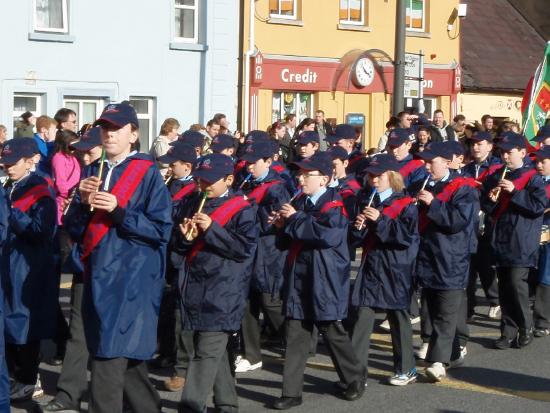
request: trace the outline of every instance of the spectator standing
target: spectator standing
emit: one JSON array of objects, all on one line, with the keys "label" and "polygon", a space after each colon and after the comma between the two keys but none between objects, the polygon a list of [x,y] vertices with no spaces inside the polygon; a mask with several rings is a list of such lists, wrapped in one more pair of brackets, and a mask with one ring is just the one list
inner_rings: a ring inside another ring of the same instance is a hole
[{"label": "spectator standing", "polygon": [[432,141],[437,142],[444,142],[450,140],[456,140],[456,136],[453,128],[445,122],[443,111],[439,109],[434,112],[431,129],[430,127]]},{"label": "spectator standing", "polygon": [[[178,137],[178,133],[180,126],[179,122],[174,118],[166,118],[161,127],[159,135],[154,141],[150,150],[150,154],[155,160],[167,153],[170,147],[170,143],[174,142]],[[163,176],[167,173],[169,165],[157,161],[157,164]]]},{"label": "spectator standing", "polygon": [[34,133],[34,127],[36,123],[36,118],[32,112],[28,111],[21,115],[21,121],[17,125],[15,133],[15,137],[19,138],[24,137],[33,137]]},{"label": "spectator standing", "polygon": [[53,119],[47,116],[41,116],[37,118],[36,125],[36,132],[33,137],[37,144],[40,154],[40,160],[37,166],[38,171],[48,175],[52,175],[51,166],[51,158],[55,148],[55,141],[57,129],[57,122]]},{"label": "spectator standing", "polygon": [[315,129],[319,135],[320,139],[320,151],[326,151],[328,147],[327,143],[324,138],[332,133],[332,126],[327,122],[325,118],[325,114],[323,110],[317,110],[315,113]]},{"label": "spectator standing", "polygon": [[55,121],[56,119],[58,129],[64,129],[69,130],[76,133],[77,129],[77,117],[76,112],[70,109],[66,108],[60,108],[54,116]]}]

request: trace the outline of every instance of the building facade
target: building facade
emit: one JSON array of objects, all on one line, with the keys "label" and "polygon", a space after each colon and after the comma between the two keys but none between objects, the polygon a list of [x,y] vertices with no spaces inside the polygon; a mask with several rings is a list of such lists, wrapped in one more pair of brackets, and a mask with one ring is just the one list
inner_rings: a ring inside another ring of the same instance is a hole
[{"label": "building facade", "polygon": [[[396,0],[377,1],[373,0],[267,0],[249,1],[243,0],[242,22],[245,27],[242,46],[244,88],[248,88],[248,92],[243,94],[243,107],[242,122],[250,129],[264,129],[273,122],[291,113],[297,114],[298,118],[313,117],[315,110],[321,109],[332,122],[339,123],[348,121],[362,127],[365,147],[374,147],[385,129],[385,124],[391,113],[391,97],[393,86],[393,57],[394,53]],[[408,0],[407,11],[406,52],[424,54],[424,108],[429,115],[437,108],[443,109],[448,119],[456,114],[457,94],[460,90],[461,74],[459,60],[458,19],[455,15],[459,0]],[[405,106],[416,106],[415,99],[409,98]],[[250,19],[252,9],[255,19]]]},{"label": "building facade", "polygon": [[69,107],[77,112],[79,125],[93,121],[108,102],[130,100],[137,110],[141,125],[141,148],[146,151],[156,135],[163,120],[168,117],[176,117],[185,129],[192,123],[204,123],[217,112],[226,113],[230,121],[236,119],[238,97],[238,78],[239,30],[235,23],[239,17],[239,8],[234,0],[165,0],[159,1],[103,0],[87,1],[65,0],[21,0],[0,3],[0,36],[3,40],[0,44],[0,122],[9,128],[22,113],[29,110],[37,115],[46,114],[53,116],[59,107]]}]

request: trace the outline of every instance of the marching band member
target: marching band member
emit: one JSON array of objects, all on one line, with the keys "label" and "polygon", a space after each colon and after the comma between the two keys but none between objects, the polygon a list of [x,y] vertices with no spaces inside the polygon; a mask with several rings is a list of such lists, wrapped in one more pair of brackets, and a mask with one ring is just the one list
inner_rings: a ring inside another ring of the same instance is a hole
[{"label": "marching band member", "polygon": [[[0,342],[0,413],[9,413],[10,409],[10,387],[8,371],[5,355],[4,328],[4,312],[3,308],[5,299],[2,286],[2,282],[0,282],[0,332],[2,339]],[[10,206],[9,205],[3,186],[0,186],[0,249],[2,249],[7,238],[7,234],[9,225],[8,220]],[[4,277],[3,273],[4,269],[0,266],[0,281]]]}]

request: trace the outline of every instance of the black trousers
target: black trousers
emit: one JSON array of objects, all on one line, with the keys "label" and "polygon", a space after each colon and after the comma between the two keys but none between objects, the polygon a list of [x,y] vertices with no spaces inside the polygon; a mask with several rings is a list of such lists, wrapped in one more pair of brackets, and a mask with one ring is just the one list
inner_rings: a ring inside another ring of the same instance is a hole
[{"label": "black trousers", "polygon": [[194,412],[201,413],[206,410],[207,398],[213,389],[215,407],[225,412],[238,412],[238,399],[235,386],[235,380],[231,372],[227,350],[229,332],[209,332],[195,331],[194,336],[194,352],[189,364],[185,385],[178,408],[178,412]]},{"label": "black trousers", "polygon": [[123,413],[123,398],[135,413],[157,413],[161,411],[160,399],[157,392],[149,381],[146,361],[123,358],[104,359],[106,358],[92,357],[91,365],[90,404],[89,413]]},{"label": "black trousers", "polygon": [[10,375],[13,378],[18,382],[27,385],[35,385],[37,380],[39,366],[40,340],[33,341],[30,341],[25,344],[21,345],[6,343],[6,361]]},{"label": "black trousers", "polygon": [[[390,331],[392,342],[394,369],[396,374],[405,374],[415,368],[415,361],[413,352],[412,329],[409,312],[406,310],[386,310],[387,316],[390,326]],[[370,344],[370,337],[372,333],[376,314],[373,308],[367,307],[361,307],[357,313],[357,318],[353,329],[352,340],[352,346],[359,360],[367,372]]]},{"label": "black trousers", "polygon": [[[63,226],[59,226],[56,233],[54,242],[56,246],[57,264],[57,273],[60,278],[63,266],[71,252],[71,243],[70,236]],[[57,303],[56,326],[56,333],[53,340],[56,345],[56,356],[63,357],[66,350],[66,343],[70,336],[69,326],[63,314],[60,303]]]},{"label": "black trousers", "polygon": [[536,291],[534,311],[534,322],[535,328],[544,329],[550,329],[550,285],[539,283],[537,286]]},{"label": "black trousers", "polygon": [[247,304],[241,328],[244,347],[245,358],[252,364],[256,364],[262,360],[261,355],[260,336],[261,332],[259,319],[260,311],[263,311],[264,315],[276,332],[280,333],[284,324],[285,319],[282,313],[282,302],[279,297],[272,297],[272,295],[255,291],[251,291]]},{"label": "black trousers", "polygon": [[84,286],[82,282],[75,276],[73,280],[71,295],[70,322],[70,337],[66,345],[66,351],[62,368],[57,384],[57,394],[55,398],[67,406],[79,410],[81,398],[88,388],[87,373],[87,368],[89,357],[89,353],[86,344],[82,315],[82,301]]},{"label": "black trousers", "polygon": [[315,322],[311,320],[304,320],[286,319],[286,345],[285,360],[283,372],[283,382],[282,397],[300,397],[302,393],[304,373],[308,356],[311,346],[311,338],[314,325],[316,325],[322,335],[341,382],[348,385],[355,381],[361,380],[366,373],[362,364],[358,359],[354,351],[348,334],[340,321],[329,321]]},{"label": "black trousers", "polygon": [[159,319],[157,329],[158,353],[160,357],[175,359],[177,350],[176,325],[176,311],[179,310],[178,301],[178,294],[177,287],[166,283],[164,290],[159,311]]},{"label": "black trousers", "polygon": [[428,288],[424,288],[422,292],[423,296],[423,301],[426,305],[428,315],[432,328],[426,360],[428,362],[436,362],[447,363],[460,357],[460,345],[457,328],[461,306],[464,306],[466,290],[439,290]]},{"label": "black trousers", "polygon": [[477,304],[476,293],[478,276],[480,280],[481,285],[490,306],[495,306],[499,305],[499,294],[496,270],[493,258],[494,254],[490,245],[490,241],[484,237],[479,238],[479,244],[477,253],[472,255],[471,259],[469,281],[467,289],[468,301],[468,315],[473,315]]},{"label": "black trousers", "polygon": [[532,316],[529,301],[529,287],[528,282],[529,268],[511,267],[500,267],[497,269],[498,277],[500,302],[501,310],[501,334],[509,339],[514,339],[519,331],[525,331],[531,329],[533,325]]}]

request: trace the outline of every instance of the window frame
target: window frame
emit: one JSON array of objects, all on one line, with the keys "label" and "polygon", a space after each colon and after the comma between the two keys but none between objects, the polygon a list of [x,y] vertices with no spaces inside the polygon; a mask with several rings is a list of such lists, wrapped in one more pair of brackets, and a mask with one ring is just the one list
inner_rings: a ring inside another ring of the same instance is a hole
[{"label": "window frame", "polygon": [[[138,120],[149,120],[149,134],[147,137],[147,141],[148,143],[147,148],[140,147],[140,152],[148,153],[154,140],[156,137],[156,115],[155,110],[156,98],[153,96],[133,96],[129,96],[128,100],[132,105],[132,101],[140,100],[141,101],[147,101],[147,107],[148,109],[147,114],[141,113],[136,112]],[[140,141],[144,140],[143,139],[142,132],[140,129]]]},{"label": "window frame", "polygon": [[[339,19],[339,23],[343,25],[365,26],[365,11],[366,7],[365,6],[366,0],[359,0],[361,4],[361,19],[362,20],[358,21],[349,20],[350,14],[350,0],[345,0],[347,1],[348,19],[344,20],[345,19]],[[339,12],[341,10],[339,5]],[[339,0],[340,3],[341,0]]]},{"label": "window frame", "polygon": [[68,6],[69,8],[68,0],[61,0],[62,10],[62,19],[63,27],[59,29],[57,28],[46,28],[38,26],[37,5],[37,0],[33,0],[33,31],[39,33],[50,33],[69,34],[69,20]]},{"label": "window frame", "polygon": [[79,130],[84,124],[82,116],[83,113],[84,103],[96,103],[96,116],[94,120],[99,118],[104,108],[108,102],[108,98],[104,97],[96,96],[88,96],[68,95],[64,95],[63,98],[63,107],[67,107],[67,103],[69,102],[78,104],[77,119],[77,130]]},{"label": "window frame", "polygon": [[[174,35],[173,37],[174,41],[180,43],[184,43],[197,44],[199,41],[199,14],[200,10],[199,3],[200,0],[194,0],[194,6],[182,5],[176,4],[176,0],[173,0],[173,31]],[[176,14],[177,10],[194,10],[194,38],[186,37],[179,37],[176,31]]]},{"label": "window frame", "polygon": [[[298,0],[277,0],[278,2],[278,9],[279,13],[271,13],[271,10],[269,10],[269,14],[270,18],[280,19],[293,20],[298,20]],[[292,15],[288,15],[280,14],[281,8],[281,2],[284,1],[292,1],[293,3],[293,13]]]},{"label": "window frame", "polygon": [[[295,102],[293,110],[291,113],[295,113],[298,120],[297,124],[301,122],[306,117],[300,117],[300,114],[298,112],[298,106],[300,99],[300,95],[305,94],[310,95],[309,112],[309,117],[312,117],[314,113],[315,92],[311,91],[282,90],[274,90],[272,94],[271,103],[272,117],[272,123],[279,120],[284,118],[286,115],[284,111],[284,93],[291,93],[295,95]],[[280,95],[279,110],[280,119],[274,119],[273,114],[273,102],[276,95]]]},{"label": "window frame", "polygon": [[26,112],[28,109],[21,111],[15,111],[15,97],[30,98],[34,98],[36,101],[36,110],[32,111],[34,115],[38,117],[44,112],[43,108],[43,104],[44,94],[40,93],[14,92],[12,95],[12,105],[13,103],[12,112],[12,121],[13,133],[16,129],[16,125],[20,118],[22,114]]},{"label": "window frame", "polygon": [[420,0],[418,1],[422,1],[423,8],[422,9],[422,27],[420,28],[416,28],[412,27],[412,3],[415,0],[407,0],[407,10],[411,10],[411,14],[409,14],[409,25],[406,24],[406,30],[408,31],[425,33],[427,30],[427,23],[426,25],[427,19],[427,1],[425,0]]}]

